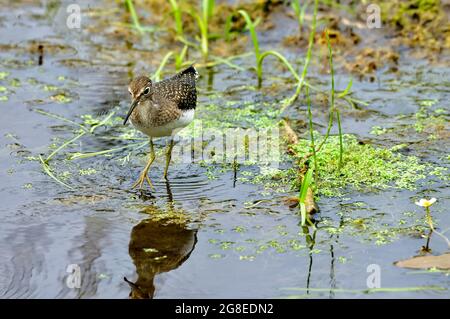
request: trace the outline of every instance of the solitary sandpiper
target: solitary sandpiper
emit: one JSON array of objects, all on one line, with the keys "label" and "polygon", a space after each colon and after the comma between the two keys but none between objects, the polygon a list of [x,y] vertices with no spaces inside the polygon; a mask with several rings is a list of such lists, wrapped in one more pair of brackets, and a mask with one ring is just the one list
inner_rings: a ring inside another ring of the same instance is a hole
[{"label": "solitary sandpiper", "polygon": [[178,131],[186,126],[193,120],[197,101],[196,82],[198,74],[194,66],[191,66],[186,69],[171,77],[162,81],[154,83],[146,76],[140,76],[132,80],[128,88],[132,101],[129,111],[124,121],[124,125],[127,123],[128,117],[137,129],[150,137],[150,157],[144,169],[141,173],[138,179],[132,187],[138,186],[141,188],[146,180],[152,189],[153,185],[148,175],[149,169],[155,158],[153,139],[159,137],[170,136],[170,139],[166,154],[166,164],[163,177],[167,179],[168,169],[174,144],[173,137]]}]

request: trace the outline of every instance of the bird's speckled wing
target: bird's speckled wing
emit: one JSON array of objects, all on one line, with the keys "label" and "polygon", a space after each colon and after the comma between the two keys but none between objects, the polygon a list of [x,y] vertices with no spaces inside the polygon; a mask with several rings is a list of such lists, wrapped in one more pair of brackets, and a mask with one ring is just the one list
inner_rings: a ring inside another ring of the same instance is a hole
[{"label": "bird's speckled wing", "polygon": [[198,74],[195,68],[191,66],[172,77],[156,83],[153,85],[154,99],[161,103],[165,100],[176,104],[179,109],[184,110],[195,109],[197,100],[196,81]]}]

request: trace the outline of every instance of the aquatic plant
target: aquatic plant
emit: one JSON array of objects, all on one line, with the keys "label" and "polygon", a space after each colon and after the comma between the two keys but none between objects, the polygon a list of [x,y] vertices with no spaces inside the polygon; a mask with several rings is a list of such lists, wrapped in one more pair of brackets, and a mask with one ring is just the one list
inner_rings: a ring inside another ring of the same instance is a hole
[{"label": "aquatic plant", "polygon": [[190,13],[193,18],[197,21],[198,26],[200,30],[200,49],[204,59],[206,61],[208,57],[209,53],[209,37],[210,39],[209,30],[209,22],[214,10],[215,4],[215,0],[202,0],[202,14],[200,15],[195,9],[191,9]]},{"label": "aquatic plant", "polygon": [[142,27],[141,26],[132,0],[126,0],[126,4],[129,11],[130,12],[133,24],[134,27],[141,33],[143,33]]},{"label": "aquatic plant", "polygon": [[[98,128],[106,126],[112,121],[115,111],[110,112],[109,114],[102,119],[94,119],[90,116],[88,116],[89,119],[83,124],[78,123],[61,116],[38,109],[35,111],[46,116],[54,118],[77,127],[76,134],[75,136],[64,142],[54,150],[45,158],[40,155],[39,154],[38,159],[41,164],[42,168],[46,174],[58,183],[69,189],[73,189],[71,186],[65,183],[54,173],[50,163],[51,160],[64,149],[86,135],[95,133]],[[139,146],[135,143],[126,146],[90,153],[72,153],[66,157],[71,160],[107,154],[135,146],[141,147],[148,143],[147,142],[143,143],[141,142]]]},{"label": "aquatic plant", "polygon": [[177,70],[179,70],[184,67],[193,63],[189,61],[185,61],[185,59],[187,52],[188,47],[186,44],[181,51],[182,52],[178,53],[174,51],[169,51],[162,59],[160,64],[155,72],[151,77],[152,81],[160,81],[162,77],[161,76],[162,73],[164,68],[172,57],[174,58],[176,71]]},{"label": "aquatic plant", "polygon": [[[317,148],[318,149],[314,148],[312,152],[308,153],[303,160],[305,162],[312,156],[313,156],[320,151],[330,135],[331,129],[333,125],[333,120],[335,113],[337,119],[338,125],[339,147],[339,162],[338,169],[342,168],[343,162],[344,146],[343,137],[343,133],[342,129],[339,109],[335,105],[335,96],[334,71],[332,55],[332,51],[327,30],[326,35],[329,53],[329,58],[331,78],[330,105],[329,110],[329,119],[327,129],[324,137],[322,141]],[[308,114],[310,130],[310,134],[313,142],[312,124],[312,114],[310,109],[311,105],[308,105]],[[347,87],[343,93],[350,90],[352,81],[350,81]],[[344,96],[347,94],[349,93],[345,93]]]},{"label": "aquatic plant", "polygon": [[142,34],[146,32],[151,32],[155,31],[155,28],[153,27],[145,27],[140,24],[139,18],[137,14],[132,0],[125,0],[126,5],[130,13],[132,20],[132,27],[139,31],[138,32]]},{"label": "aquatic plant", "polygon": [[[329,136],[324,143],[325,136],[315,133],[315,142],[321,146],[320,150],[316,154],[315,162],[320,178],[314,181],[317,194],[328,196],[340,196],[350,187],[355,190],[365,191],[370,190],[384,189],[391,187],[405,189],[414,189],[417,181],[426,177],[437,169],[433,165],[422,163],[416,156],[405,156],[392,150],[375,147],[369,144],[359,143],[355,135],[343,134],[343,141],[346,151],[343,155],[342,165],[339,170],[339,160],[340,156],[339,145],[339,136]],[[296,145],[292,145],[295,156],[302,163],[306,157],[312,156],[312,152],[308,152],[310,141],[305,139],[300,139]],[[295,190],[299,187],[298,182],[293,177]]]},{"label": "aquatic plant", "polygon": [[308,2],[306,0],[305,2],[302,6],[300,3],[300,0],[293,0],[291,3],[291,7],[292,7],[295,13],[295,17],[296,16],[299,28],[299,35],[301,35],[303,26],[305,13],[308,6]]},{"label": "aquatic plant", "polygon": [[313,167],[315,179],[316,181],[318,180],[317,163],[317,157],[315,145],[314,130],[313,124],[313,120],[311,108],[311,101],[308,88],[306,88],[307,105],[308,117],[308,122],[310,137],[310,150],[312,150],[313,160]]},{"label": "aquatic plant", "polygon": [[182,38],[184,33],[183,28],[182,17],[181,19],[182,14],[181,9],[177,1],[175,0],[169,0],[170,4],[172,8],[173,13],[175,22],[175,27],[176,33],[179,38]]},{"label": "aquatic plant", "polygon": [[426,214],[426,219],[427,223],[430,228],[430,236],[433,232],[435,233],[445,240],[449,248],[450,248],[450,242],[448,238],[441,233],[436,230],[434,226],[433,221],[431,214],[430,207],[436,202],[436,198],[432,198],[429,200],[425,199],[421,199],[417,202],[414,203],[417,205],[425,208]]},{"label": "aquatic plant", "polygon": [[259,86],[262,81],[262,65],[265,57],[272,55],[278,58],[289,70],[295,78],[299,81],[300,79],[296,71],[283,55],[276,51],[272,50],[266,51],[261,53],[259,46],[259,41],[256,32],[255,27],[255,23],[251,19],[247,12],[243,10],[237,11],[243,16],[245,20],[250,33],[251,38],[253,43],[254,53],[256,61],[256,70],[258,81]]},{"label": "aquatic plant", "polygon": [[[183,67],[185,64],[185,60],[188,48],[188,47],[186,44],[181,51],[180,53],[175,53],[175,65],[176,71],[178,71],[183,68]],[[188,64],[190,64],[189,62]]]},{"label": "aquatic plant", "polygon": [[160,81],[161,79],[161,75],[162,71],[167,63],[169,59],[174,53],[173,51],[169,51],[163,58],[158,68],[155,72],[151,77],[152,81]]},{"label": "aquatic plant", "polygon": [[312,181],[313,169],[309,168],[307,172],[304,176],[302,181],[300,190],[299,195],[299,201],[301,216],[301,226],[305,226],[307,220],[310,226],[314,224],[310,221],[308,215],[307,217],[306,202],[307,192],[310,187],[312,183]]},{"label": "aquatic plant", "polygon": [[264,59],[268,56],[274,56],[280,60],[288,69],[297,82],[296,91],[292,97],[284,101],[284,105],[281,110],[281,113],[296,100],[304,85],[305,85],[312,89],[319,90],[308,83],[306,81],[307,70],[311,59],[312,49],[314,42],[318,4],[318,0],[315,0],[314,9],[312,29],[310,34],[308,48],[301,76],[296,72],[294,68],[282,54],[273,50],[269,50],[261,53],[259,46],[259,41],[256,33],[255,24],[251,19],[247,12],[243,10],[238,11],[244,18],[248,27],[253,44],[255,58],[256,60],[256,70],[258,81],[258,86],[261,86],[263,69],[262,68]]},{"label": "aquatic plant", "polygon": [[[339,142],[339,147],[340,151],[339,156],[339,168],[342,167],[343,145],[343,134],[341,125],[340,114],[339,109],[335,107],[335,88],[334,73],[333,58],[333,54],[330,42],[328,30],[327,30],[326,34],[327,44],[329,52],[329,58],[331,78],[331,102],[330,107],[331,113],[331,120],[333,111],[335,112],[337,121],[338,122]],[[329,133],[329,129],[327,133],[328,135]]]}]

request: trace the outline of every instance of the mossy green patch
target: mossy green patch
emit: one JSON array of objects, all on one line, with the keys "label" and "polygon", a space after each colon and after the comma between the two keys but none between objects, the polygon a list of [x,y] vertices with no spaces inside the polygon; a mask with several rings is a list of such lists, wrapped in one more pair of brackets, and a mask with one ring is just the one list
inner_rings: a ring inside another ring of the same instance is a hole
[{"label": "mossy green patch", "polygon": [[[360,143],[354,135],[344,135],[344,144],[343,165],[339,169],[339,138],[336,136],[331,136],[317,155],[317,167],[319,174],[319,179],[316,183],[317,193],[326,196],[337,196],[342,195],[345,189],[352,188],[357,191],[384,189],[390,187],[406,189],[415,189],[416,183],[420,180],[425,178],[433,172],[441,175],[447,168],[441,168],[436,171],[436,168],[430,164],[423,164],[416,156],[406,156],[387,149],[379,148],[369,144]],[[309,141],[305,140],[300,140],[298,144],[293,147],[298,158],[305,156],[310,150]]]}]

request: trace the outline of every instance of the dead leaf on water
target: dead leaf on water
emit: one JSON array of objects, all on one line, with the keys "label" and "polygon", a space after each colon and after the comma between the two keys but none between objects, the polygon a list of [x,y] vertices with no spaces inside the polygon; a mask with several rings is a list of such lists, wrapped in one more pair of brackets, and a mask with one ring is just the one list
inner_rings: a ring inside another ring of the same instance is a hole
[{"label": "dead leaf on water", "polygon": [[395,261],[394,265],[404,268],[423,269],[435,268],[443,270],[447,270],[450,269],[450,252],[442,255],[436,256],[420,256],[405,260],[396,262]]}]

